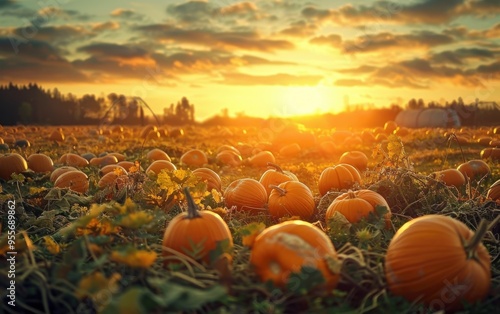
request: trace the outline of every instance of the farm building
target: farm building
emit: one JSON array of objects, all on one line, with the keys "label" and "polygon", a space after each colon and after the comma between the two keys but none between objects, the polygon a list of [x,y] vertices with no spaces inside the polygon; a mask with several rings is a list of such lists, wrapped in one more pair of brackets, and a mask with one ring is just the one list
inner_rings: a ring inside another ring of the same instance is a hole
[{"label": "farm building", "polygon": [[399,112],[394,121],[400,126],[411,128],[442,127],[460,127],[461,123],[460,119],[456,111],[452,109],[436,108],[427,108],[423,109],[410,109]]}]

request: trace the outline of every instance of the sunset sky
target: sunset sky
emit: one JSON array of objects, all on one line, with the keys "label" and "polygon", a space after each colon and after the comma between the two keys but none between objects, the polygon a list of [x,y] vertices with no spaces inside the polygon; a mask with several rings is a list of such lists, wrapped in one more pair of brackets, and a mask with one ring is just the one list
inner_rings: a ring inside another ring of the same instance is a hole
[{"label": "sunset sky", "polygon": [[157,112],[186,96],[196,106],[196,119],[203,120],[228,108],[231,115],[238,113],[261,117],[341,111],[346,104],[372,103],[378,106],[387,106],[393,103],[405,104],[411,98],[422,98],[426,101],[444,101],[462,97],[466,103],[478,98],[485,101],[500,101],[500,0],[339,1],[333,0],[316,1],[286,0],[240,1],[229,0],[193,1],[44,0],[40,1],[0,0],[0,84],[37,82],[45,88],[57,88],[64,93],[106,95],[112,92],[141,97]]}]

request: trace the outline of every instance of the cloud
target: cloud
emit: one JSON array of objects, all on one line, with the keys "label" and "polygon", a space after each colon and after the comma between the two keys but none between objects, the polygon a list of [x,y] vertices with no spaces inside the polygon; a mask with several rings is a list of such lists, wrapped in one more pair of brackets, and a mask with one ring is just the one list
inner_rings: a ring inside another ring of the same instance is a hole
[{"label": "cloud", "polygon": [[16,2],[17,1],[11,0],[0,0],[0,8],[4,8],[6,7],[13,6],[17,5]]},{"label": "cloud", "polygon": [[165,42],[188,43],[205,47],[209,47],[232,50],[237,49],[252,50],[256,51],[271,52],[278,50],[290,50],[294,48],[294,44],[289,41],[283,40],[266,39],[261,37],[258,33],[249,31],[219,32],[206,29],[184,29],[168,24],[152,24],[150,25],[136,27],[135,29],[145,35]]},{"label": "cloud", "polygon": [[110,30],[115,30],[120,28],[120,24],[117,22],[111,21],[106,22],[94,23],[92,26],[92,31],[100,32]]},{"label": "cloud", "polygon": [[435,64],[441,64],[462,65],[467,64],[469,60],[477,60],[481,61],[486,60],[498,58],[496,57],[500,55],[500,50],[493,50],[481,48],[462,48],[454,50],[448,50],[437,53],[431,54],[430,61]]},{"label": "cloud", "polygon": [[341,47],[342,39],[343,38],[339,35],[335,34],[329,34],[331,35],[324,36],[324,35],[312,38],[312,39],[308,42],[312,44],[323,45],[328,45],[332,47],[337,48]]},{"label": "cloud", "polygon": [[142,20],[145,16],[139,13],[138,14],[135,10],[119,8],[114,10],[110,13],[110,16],[129,20]]},{"label": "cloud", "polygon": [[251,15],[255,14],[258,10],[258,8],[255,3],[251,2],[241,2],[222,7],[217,9],[216,11],[222,15],[238,15],[238,16],[251,14]]},{"label": "cloud", "polygon": [[177,5],[169,5],[167,8],[167,13],[168,13],[176,18],[181,21],[188,24],[200,23],[204,23],[208,22],[210,17],[216,9],[214,5],[204,1],[190,1]]},{"label": "cloud", "polygon": [[220,83],[232,85],[280,85],[285,86],[289,85],[308,86],[313,86],[318,84],[323,78],[323,76],[317,75],[300,75],[300,76],[288,74],[281,73],[269,75],[253,75],[232,72],[232,73],[223,73],[224,80]]},{"label": "cloud", "polygon": [[295,37],[308,37],[314,35],[318,28],[318,26],[317,25],[313,23],[309,23],[303,20],[291,23],[289,27],[284,29],[279,32],[280,34]]},{"label": "cloud", "polygon": [[364,74],[374,72],[377,68],[377,67],[366,65],[361,65],[361,66],[354,68],[350,68],[337,70],[337,72],[343,73],[346,74]]},{"label": "cloud", "polygon": [[421,0],[417,2],[403,4],[391,1],[376,1],[370,5],[357,5],[347,4],[334,9],[319,9],[313,6],[309,6],[303,9],[301,13],[305,18],[322,22],[328,21],[334,23],[342,25],[362,25],[367,23],[386,24],[396,23],[401,24],[417,24],[421,23],[430,24],[441,24],[450,22],[460,17],[469,15],[479,17],[486,15],[493,15],[500,12],[500,2],[496,0]]},{"label": "cloud", "polygon": [[[54,45],[67,44],[76,41],[90,38],[95,35],[91,31],[84,27],[75,25],[59,25],[55,26],[45,26],[35,27],[29,28],[28,33],[25,27],[13,29],[13,35],[23,40],[26,38],[31,40],[33,38],[39,41],[49,42]],[[29,34],[31,36],[25,36]]]},{"label": "cloud", "polygon": [[142,47],[130,45],[125,45],[110,43],[93,43],[95,44],[90,44],[78,48],[78,51],[88,53],[94,56],[106,57],[113,58],[131,58],[144,57],[148,55],[148,51]]}]

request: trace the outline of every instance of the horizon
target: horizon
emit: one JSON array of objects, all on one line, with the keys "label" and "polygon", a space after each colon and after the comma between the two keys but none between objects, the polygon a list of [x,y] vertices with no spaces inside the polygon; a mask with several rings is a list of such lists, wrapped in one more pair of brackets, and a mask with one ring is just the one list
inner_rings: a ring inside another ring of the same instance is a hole
[{"label": "horizon", "polygon": [[106,95],[113,92],[143,98],[156,114],[185,96],[196,106],[197,120],[202,121],[214,116],[227,107],[231,116],[238,114],[260,118],[336,113],[356,104],[372,104],[376,107],[387,107],[394,103],[403,107],[410,98],[443,103],[461,97],[467,105],[478,98],[482,101],[498,101],[500,97],[500,24],[495,17],[500,11],[500,3],[488,0],[421,1],[380,1],[368,4],[358,0],[350,1],[188,1],[98,2],[93,0],[82,3],[73,0],[55,1],[45,6],[25,1],[0,0],[0,84],[19,84],[36,83],[46,89],[58,88],[64,94],[71,93],[79,97],[85,94]]}]

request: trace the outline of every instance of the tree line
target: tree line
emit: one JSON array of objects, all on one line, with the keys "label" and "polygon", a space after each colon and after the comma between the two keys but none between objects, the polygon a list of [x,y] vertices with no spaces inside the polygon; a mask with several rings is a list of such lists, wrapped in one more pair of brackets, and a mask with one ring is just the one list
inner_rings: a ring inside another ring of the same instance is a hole
[{"label": "tree line", "polygon": [[[147,104],[139,99],[115,93],[97,96],[93,94],[85,94],[79,97],[71,93],[63,94],[57,88],[51,89],[45,89],[35,83],[30,83],[26,85],[19,85],[11,83],[5,85],[0,85],[0,125],[34,124],[39,125],[98,125],[104,122],[123,125],[144,124],[149,123],[150,116],[155,114]],[[185,96],[175,106],[172,102],[169,108],[164,108],[164,114],[158,118],[160,123],[177,124],[184,124],[195,123],[195,108]]]}]

